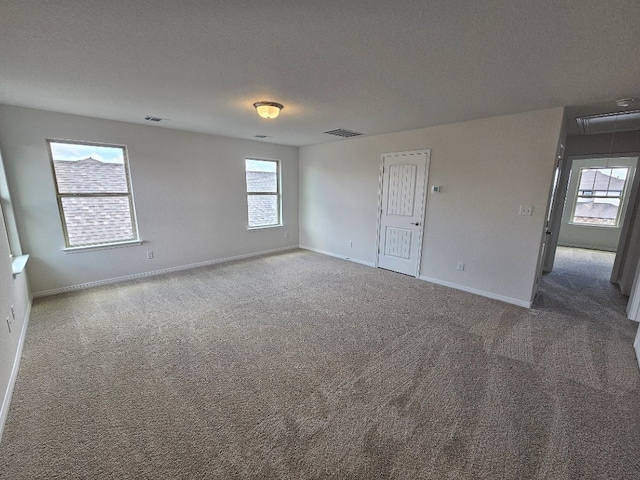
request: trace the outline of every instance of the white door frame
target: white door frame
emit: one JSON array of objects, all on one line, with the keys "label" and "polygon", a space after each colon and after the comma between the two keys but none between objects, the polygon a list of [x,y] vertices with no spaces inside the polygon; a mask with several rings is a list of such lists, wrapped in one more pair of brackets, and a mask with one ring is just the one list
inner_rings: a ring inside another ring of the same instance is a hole
[{"label": "white door frame", "polygon": [[552,271],[557,247],[559,231],[561,223],[567,191],[569,174],[571,170],[572,161],[565,157],[564,150],[565,149],[564,142],[560,142],[558,149],[556,163],[554,170],[554,177],[550,194],[546,213],[545,230],[543,236],[543,249],[542,253],[536,274],[536,282],[538,282],[541,276],[545,273]]},{"label": "white door frame", "polygon": [[378,200],[378,209],[376,233],[375,252],[375,260],[374,264],[375,268],[379,268],[380,235],[381,231],[382,211],[383,194],[384,162],[385,157],[392,156],[425,155],[426,159],[424,182],[423,195],[420,207],[421,227],[418,232],[416,270],[415,277],[419,277],[421,267],[422,247],[424,234],[426,209],[427,191],[431,153],[431,149],[425,149],[423,150],[397,152],[388,152],[380,155],[381,159],[379,173]]},{"label": "white door frame", "polygon": [[[636,272],[631,292],[627,306],[627,318],[636,322],[640,322],[640,260],[636,268]],[[639,361],[640,363],[640,356]]]}]

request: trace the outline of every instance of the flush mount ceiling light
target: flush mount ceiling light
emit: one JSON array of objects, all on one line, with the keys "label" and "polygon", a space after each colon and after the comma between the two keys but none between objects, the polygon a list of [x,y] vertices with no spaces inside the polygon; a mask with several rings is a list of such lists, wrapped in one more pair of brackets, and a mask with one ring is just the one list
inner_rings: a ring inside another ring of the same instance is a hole
[{"label": "flush mount ceiling light", "polygon": [[279,115],[280,111],[284,108],[282,104],[277,103],[273,102],[262,101],[254,103],[254,106],[259,116],[266,119],[270,119],[275,118]]}]

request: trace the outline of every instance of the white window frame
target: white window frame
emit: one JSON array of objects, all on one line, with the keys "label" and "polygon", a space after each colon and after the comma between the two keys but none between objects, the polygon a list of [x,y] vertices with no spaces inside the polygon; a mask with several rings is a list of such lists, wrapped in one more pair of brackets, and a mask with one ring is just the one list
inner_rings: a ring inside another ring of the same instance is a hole
[{"label": "white window frame", "polygon": [[[0,208],[5,228],[9,249],[9,256],[13,259],[16,255],[19,249],[17,244],[15,222],[13,214],[6,176],[4,168],[4,164],[0,155]],[[11,214],[11,218],[9,218],[9,214]]]},{"label": "white window frame", "polygon": [[10,237],[10,232],[3,203],[4,203],[0,197],[0,213],[3,218],[3,223],[5,227],[5,230],[8,248],[9,257],[13,259],[14,255],[11,238]]},{"label": "white window frame", "polygon": [[[244,167],[245,175],[245,187],[247,202],[247,230],[257,230],[269,228],[279,227],[283,226],[282,215],[282,199],[281,176],[281,161],[279,160],[256,158],[249,157],[245,159]],[[274,163],[276,166],[276,170],[277,192],[249,192],[246,182],[247,165],[247,161],[265,162]],[[251,226],[249,206],[249,197],[252,196],[276,196],[277,202],[277,223],[265,225]]]},{"label": "white window frame", "polygon": [[[619,228],[620,219],[628,188],[629,182],[629,175],[633,173],[631,167],[622,165],[623,166],[590,166],[580,167],[575,194],[573,201],[573,207],[569,221],[569,224],[579,226],[605,228]],[[590,192],[590,195],[580,195],[580,184],[584,170],[590,170],[615,169],[617,168],[625,168],[627,171],[623,188],[619,195],[615,196],[605,195],[597,195],[595,189],[585,191]],[[583,222],[575,222],[576,210],[579,204],[578,202],[579,198],[597,199],[601,198],[618,199],[619,201],[615,222],[612,225]]]},{"label": "white window frame", "polygon": [[[139,233],[131,183],[128,154],[126,145],[82,141],[61,139],[46,139],[56,194],[65,245],[64,249],[65,253],[72,253],[90,250],[94,250],[132,245],[138,245],[142,243]],[[58,184],[53,155],[51,147],[51,143],[60,143],[72,145],[92,146],[99,147],[118,148],[122,150],[127,187],[127,193],[118,192],[80,193],[60,193]],[[125,239],[105,239],[99,242],[75,245],[70,243],[67,227],[67,223],[63,207],[62,198],[83,198],[118,197],[128,199],[132,234],[131,238]]]}]

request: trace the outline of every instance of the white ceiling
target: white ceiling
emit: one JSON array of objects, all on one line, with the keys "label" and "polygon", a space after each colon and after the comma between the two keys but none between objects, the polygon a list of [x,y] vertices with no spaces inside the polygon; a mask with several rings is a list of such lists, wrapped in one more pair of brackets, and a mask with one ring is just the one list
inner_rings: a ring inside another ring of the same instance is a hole
[{"label": "white ceiling", "polygon": [[[141,123],[147,114],[170,119],[159,126],[251,139],[258,134],[270,135],[269,142],[300,146],[339,139],[321,132],[343,127],[370,135],[400,131],[510,113],[565,106],[615,110],[614,99],[640,96],[640,0],[393,0],[259,0],[0,0],[0,103]],[[260,100],[278,101],[286,106],[278,120],[263,120],[257,116],[251,104]]]}]

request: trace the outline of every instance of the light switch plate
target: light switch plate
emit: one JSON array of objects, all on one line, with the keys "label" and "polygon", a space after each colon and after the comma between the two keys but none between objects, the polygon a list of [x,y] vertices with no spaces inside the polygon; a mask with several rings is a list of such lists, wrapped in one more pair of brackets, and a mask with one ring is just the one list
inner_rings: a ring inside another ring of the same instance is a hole
[{"label": "light switch plate", "polygon": [[523,205],[525,206],[520,206],[519,213],[519,215],[524,216],[531,216],[532,214],[533,207],[529,205]]}]

